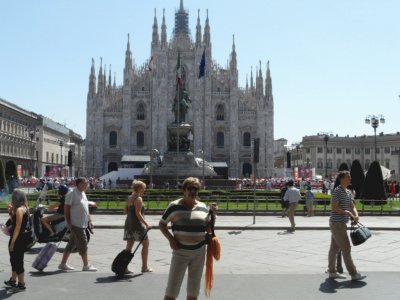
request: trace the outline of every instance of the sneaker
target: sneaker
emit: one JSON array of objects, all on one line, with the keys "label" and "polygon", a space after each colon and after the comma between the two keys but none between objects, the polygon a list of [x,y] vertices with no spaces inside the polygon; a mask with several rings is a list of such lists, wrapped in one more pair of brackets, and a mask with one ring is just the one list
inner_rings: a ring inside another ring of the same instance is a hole
[{"label": "sneaker", "polygon": [[14,286],[12,289],[13,292],[18,292],[25,291],[26,289],[26,288],[25,284],[18,283],[18,285]]},{"label": "sneaker", "polygon": [[58,269],[61,270],[67,271],[70,270],[74,270],[75,268],[66,264],[61,263],[60,265],[59,263]]},{"label": "sneaker", "polygon": [[329,273],[329,278],[336,279],[346,279],[346,276],[342,274],[336,272],[334,273]]},{"label": "sneaker", "polygon": [[8,281],[4,281],[5,286],[8,287],[15,287],[16,285],[16,281],[12,280],[12,279],[11,277]]},{"label": "sneaker", "polygon": [[97,268],[93,267],[95,266],[89,265],[84,265],[82,269],[82,271],[93,271],[91,272],[97,271]]},{"label": "sneaker", "polygon": [[362,280],[363,279],[367,277],[365,276],[364,276],[357,272],[357,273],[351,276],[351,280],[356,281]]}]

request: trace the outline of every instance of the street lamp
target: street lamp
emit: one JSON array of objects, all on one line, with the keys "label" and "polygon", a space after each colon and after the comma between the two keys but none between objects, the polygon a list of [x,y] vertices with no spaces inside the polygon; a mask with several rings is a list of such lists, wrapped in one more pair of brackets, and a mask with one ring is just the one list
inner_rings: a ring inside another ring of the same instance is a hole
[{"label": "street lamp", "polygon": [[325,143],[325,178],[328,178],[328,174],[327,159],[327,153],[328,151],[327,144],[329,140],[329,136],[326,134],[323,139]]},{"label": "street lamp", "polygon": [[365,123],[367,124],[371,124],[374,130],[374,151],[375,161],[377,161],[377,145],[376,134],[376,130],[380,123],[384,124],[385,123],[385,119],[383,115],[377,115],[379,116],[373,115],[368,115],[367,117],[366,115]]},{"label": "street lamp", "polygon": [[60,178],[62,175],[62,170],[63,166],[62,157],[62,149],[64,145],[64,143],[65,141],[61,139],[58,139],[57,141],[60,147]]},{"label": "street lamp", "polygon": [[32,127],[30,127],[25,129],[28,133],[30,139],[31,151],[31,156],[30,171],[30,175],[33,176],[35,175],[34,156],[34,150],[35,148],[34,143],[33,141],[36,135],[37,134],[39,133],[39,129]]}]

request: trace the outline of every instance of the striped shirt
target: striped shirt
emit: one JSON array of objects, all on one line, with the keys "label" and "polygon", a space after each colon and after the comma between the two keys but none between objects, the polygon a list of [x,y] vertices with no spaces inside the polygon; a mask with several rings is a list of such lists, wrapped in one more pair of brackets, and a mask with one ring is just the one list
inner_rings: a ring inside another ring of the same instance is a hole
[{"label": "striped shirt", "polygon": [[[336,187],[332,193],[332,201],[338,201],[339,207],[343,209],[344,210],[350,211],[351,209],[352,194],[350,190],[346,189],[345,189],[340,185]],[[346,214],[340,214],[332,210],[331,213],[330,218],[330,222],[339,222],[348,223],[350,217]]]},{"label": "striped shirt", "polygon": [[209,222],[209,211],[206,205],[200,201],[196,201],[196,205],[191,211],[181,203],[183,199],[179,199],[170,203],[163,215],[160,221],[165,224],[172,223],[172,232],[179,244],[180,248],[193,250],[202,247],[205,242],[205,236],[206,228]]}]

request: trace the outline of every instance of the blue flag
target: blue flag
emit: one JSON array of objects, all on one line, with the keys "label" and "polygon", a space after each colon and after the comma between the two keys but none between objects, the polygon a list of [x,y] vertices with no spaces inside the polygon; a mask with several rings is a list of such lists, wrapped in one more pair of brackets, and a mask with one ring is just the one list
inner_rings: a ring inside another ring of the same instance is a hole
[{"label": "blue flag", "polygon": [[201,60],[199,67],[199,73],[198,77],[200,80],[200,78],[205,76],[205,49],[204,49]]}]

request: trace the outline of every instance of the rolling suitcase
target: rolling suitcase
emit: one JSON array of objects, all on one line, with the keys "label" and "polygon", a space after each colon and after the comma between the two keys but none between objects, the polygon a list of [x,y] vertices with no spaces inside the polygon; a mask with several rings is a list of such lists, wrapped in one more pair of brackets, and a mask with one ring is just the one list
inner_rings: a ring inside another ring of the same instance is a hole
[{"label": "rolling suitcase", "polygon": [[138,249],[142,242],[145,237],[146,237],[148,231],[147,229],[143,237],[138,244],[135,249],[132,253],[123,249],[116,257],[113,262],[111,267],[112,271],[116,274],[118,278],[122,278],[123,277],[128,266],[128,265],[134,256],[134,255]]},{"label": "rolling suitcase", "polygon": [[46,244],[41,250],[35,260],[33,261],[32,266],[34,268],[41,272],[42,271],[46,268],[49,262],[58,248],[61,242],[66,236],[69,231],[70,230],[66,230],[63,237],[57,245],[56,244],[51,242]]},{"label": "rolling suitcase", "polygon": [[36,269],[41,272],[42,271],[46,268],[48,263],[51,259],[58,248],[55,243],[48,243],[43,247],[38,255],[32,264],[32,267]]}]

